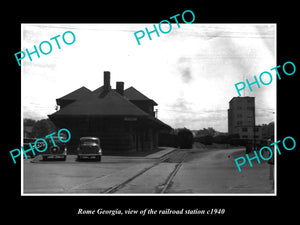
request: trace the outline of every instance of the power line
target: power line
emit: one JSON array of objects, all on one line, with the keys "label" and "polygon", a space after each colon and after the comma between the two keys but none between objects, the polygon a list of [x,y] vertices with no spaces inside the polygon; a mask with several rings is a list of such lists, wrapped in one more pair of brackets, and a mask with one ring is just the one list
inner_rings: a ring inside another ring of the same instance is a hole
[{"label": "power line", "polygon": [[198,114],[216,113],[227,112],[227,109],[209,110],[195,111],[189,110],[191,111],[183,110],[177,109],[179,110],[173,109],[160,109],[160,111],[165,111],[176,112],[183,113]]}]

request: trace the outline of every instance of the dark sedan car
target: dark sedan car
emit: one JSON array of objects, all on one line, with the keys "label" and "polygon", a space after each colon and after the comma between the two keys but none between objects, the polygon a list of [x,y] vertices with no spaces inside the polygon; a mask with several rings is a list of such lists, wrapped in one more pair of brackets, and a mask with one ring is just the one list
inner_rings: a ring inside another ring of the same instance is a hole
[{"label": "dark sedan car", "polygon": [[[52,141],[50,137],[48,137],[45,139],[47,142],[47,149],[43,152],[39,154],[42,155],[43,159],[44,160],[45,160],[50,157],[53,158],[61,158],[64,160],[66,160],[67,154],[67,148],[65,143],[61,142],[57,136],[53,136],[53,141]],[[54,144],[53,142],[54,141]]]},{"label": "dark sedan car", "polygon": [[[24,150],[26,150],[30,149],[30,147],[29,142],[34,149],[34,145],[36,138],[24,138],[23,145]],[[35,155],[34,156],[32,151],[30,151],[26,153],[27,158],[30,157],[30,158],[34,158],[38,153],[35,151]],[[26,158],[25,155],[24,153],[24,158]]]},{"label": "dark sedan car", "polygon": [[101,147],[100,146],[100,142],[99,138],[95,137],[81,137],[80,139],[80,143],[77,149],[77,159],[79,160],[84,157],[89,157],[87,158],[94,157],[99,161],[101,161],[102,151]]}]

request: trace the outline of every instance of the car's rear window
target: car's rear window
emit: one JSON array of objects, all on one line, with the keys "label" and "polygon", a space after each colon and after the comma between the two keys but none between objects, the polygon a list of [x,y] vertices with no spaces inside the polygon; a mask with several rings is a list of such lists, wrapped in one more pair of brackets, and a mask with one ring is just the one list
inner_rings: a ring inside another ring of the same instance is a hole
[{"label": "car's rear window", "polygon": [[24,141],[24,143],[34,142],[36,140],[33,138],[25,138]]},{"label": "car's rear window", "polygon": [[80,144],[98,144],[98,141],[96,140],[84,140],[80,142],[82,143]]}]

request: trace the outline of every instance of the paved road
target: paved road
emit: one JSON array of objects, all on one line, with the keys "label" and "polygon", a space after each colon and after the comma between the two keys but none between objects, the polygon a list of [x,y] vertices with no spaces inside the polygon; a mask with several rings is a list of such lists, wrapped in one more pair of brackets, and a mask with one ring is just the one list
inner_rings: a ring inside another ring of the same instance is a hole
[{"label": "paved road", "polygon": [[190,156],[188,160],[182,166],[172,181],[172,186],[168,189],[167,193],[221,193],[219,194],[228,193],[273,193],[272,181],[270,178],[270,165],[265,162],[259,164],[252,160],[253,167],[250,167],[249,164],[241,167],[242,171],[239,172],[235,164],[234,159],[240,156],[244,156],[245,152],[244,149],[216,149],[211,151],[203,153],[202,154],[195,151],[193,157]]},{"label": "paved road", "polygon": [[43,194],[83,194],[88,193],[92,194],[107,193],[125,194],[129,193],[133,194],[158,193],[195,193],[199,194],[212,193],[271,193],[272,189],[271,182],[269,178],[269,165],[266,163],[260,164],[256,164],[251,168],[248,166],[242,167],[242,172],[238,172],[233,159],[244,154],[244,149],[208,149],[200,145],[193,149],[187,150],[176,150],[168,149],[159,153],[146,157],[102,156],[102,162],[92,161],[93,160],[77,162],[75,156],[68,156],[67,161],[43,161],[38,158],[31,160],[24,160],[24,194],[30,193]]},{"label": "paved road", "polygon": [[[270,165],[263,161],[261,165],[253,161],[253,168],[248,165],[242,166],[242,170],[240,173],[235,164],[234,159],[245,154],[244,148],[234,149],[200,149],[197,148],[189,150],[179,150],[187,154],[180,168],[176,173],[164,193],[177,194],[222,194],[227,193],[248,194],[258,193],[269,194],[273,193],[273,184],[270,178]],[[157,193],[165,186],[165,182],[179,161],[175,159],[178,153],[172,156],[168,159],[149,170],[117,191],[117,193],[134,193],[138,190],[138,193]]]},{"label": "paved road", "polygon": [[154,163],[154,159],[147,159],[140,157],[133,157],[103,156],[101,162],[91,160],[79,161],[81,162],[76,161],[76,156],[69,155],[66,161],[57,161],[55,160],[43,161],[39,158],[34,159],[33,162],[24,159],[24,194],[29,193],[99,193],[104,191],[112,186],[116,185],[121,182],[127,177],[134,175],[138,171]]}]

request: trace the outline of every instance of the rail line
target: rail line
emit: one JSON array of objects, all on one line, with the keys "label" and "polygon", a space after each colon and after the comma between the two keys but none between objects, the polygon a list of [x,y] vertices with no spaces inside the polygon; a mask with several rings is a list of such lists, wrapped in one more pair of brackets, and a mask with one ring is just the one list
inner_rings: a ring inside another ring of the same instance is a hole
[{"label": "rail line", "polygon": [[180,154],[181,153],[179,152],[183,150],[176,150],[175,151],[164,156],[156,162],[150,166],[146,168],[145,168],[130,178],[125,181],[110,188],[101,193],[114,193],[121,189],[135,179],[154,167],[159,165],[161,163],[166,162],[170,162],[167,160],[170,160],[174,155],[179,154],[179,157],[175,158],[177,164],[176,165],[174,169],[169,175],[164,184],[162,184],[163,188],[159,191],[156,193],[165,193],[169,187],[173,179],[183,163],[187,154],[185,151],[183,154]]},{"label": "rail line", "polygon": [[174,169],[170,174],[165,183],[164,185],[163,183],[164,188],[159,192],[161,193],[165,193],[169,187],[171,183],[171,182],[175,176],[182,165],[186,157],[187,153],[184,153],[183,157],[180,160],[177,164]]}]

